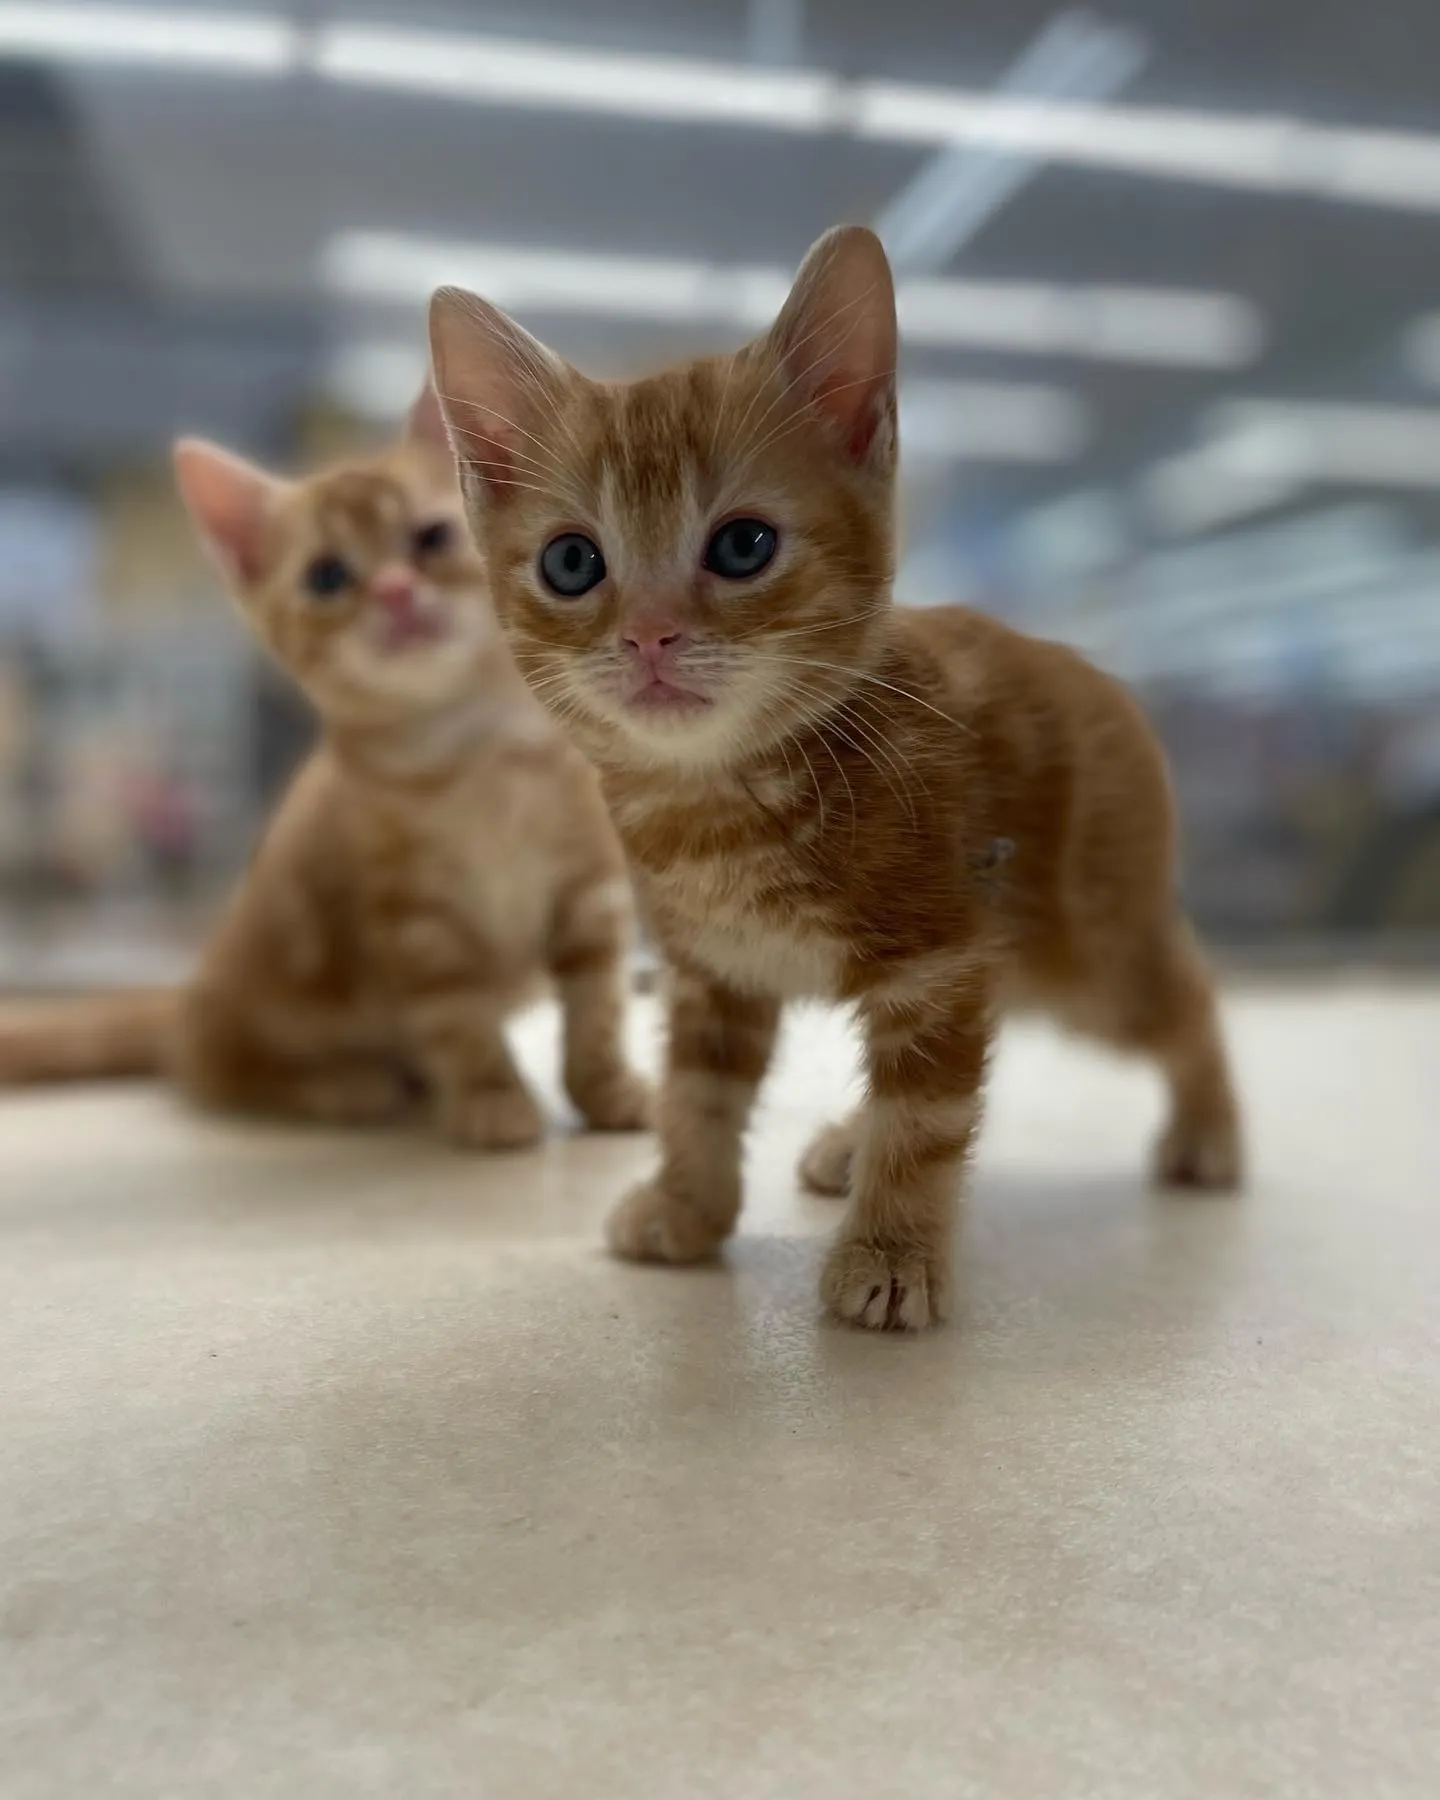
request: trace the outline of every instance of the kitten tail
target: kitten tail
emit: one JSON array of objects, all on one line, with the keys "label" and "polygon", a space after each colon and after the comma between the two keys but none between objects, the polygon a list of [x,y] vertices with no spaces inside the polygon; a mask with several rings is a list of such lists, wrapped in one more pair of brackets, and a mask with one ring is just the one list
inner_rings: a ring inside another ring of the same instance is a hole
[{"label": "kitten tail", "polygon": [[180,990],[88,996],[77,1000],[18,1003],[0,1010],[0,1086],[35,1085],[156,1074],[165,1067],[179,1012]]}]

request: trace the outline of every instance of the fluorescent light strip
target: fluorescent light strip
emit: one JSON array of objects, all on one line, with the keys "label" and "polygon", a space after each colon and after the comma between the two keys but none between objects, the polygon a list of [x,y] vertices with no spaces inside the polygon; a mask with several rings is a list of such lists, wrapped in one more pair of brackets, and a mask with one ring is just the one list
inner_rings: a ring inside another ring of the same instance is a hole
[{"label": "fluorescent light strip", "polygon": [[500,101],[513,106],[600,112],[667,120],[760,126],[804,132],[831,130],[837,124],[841,85],[834,76],[819,72],[779,70],[667,56],[634,55],[506,39],[336,26],[319,32],[315,56],[316,72],[333,81],[437,93],[459,99]]},{"label": "fluorescent light strip", "polygon": [[1067,388],[1045,384],[930,380],[915,380],[902,383],[899,399],[901,441],[907,458],[922,461],[977,461],[1031,464],[1059,463],[1075,458],[1089,438],[1089,415],[1079,396]]},{"label": "fluorescent light strip", "polygon": [[986,145],[1040,160],[1265,192],[1311,194],[1320,198],[1424,209],[1440,208],[1440,136],[1339,129],[1281,117],[1203,113],[1176,109],[1028,99],[891,84],[867,84],[855,89],[851,128],[861,137],[926,144],[959,142]]},{"label": "fluorescent light strip", "polygon": [[80,61],[208,66],[271,76],[304,67],[330,81],[526,107],[814,133],[846,131],[864,138],[929,145],[978,144],[1032,159],[1264,192],[1303,193],[1331,200],[1428,210],[1440,209],[1440,135],[1345,129],[1277,117],[1036,99],[894,83],[849,83],[826,71],[777,69],[683,57],[637,55],[522,40],[332,24],[303,35],[281,16],[47,1],[43,4],[0,4],[0,51]]},{"label": "fluorescent light strip", "polygon": [[425,377],[428,359],[419,339],[409,341],[359,340],[343,344],[331,359],[325,375],[325,385],[329,393],[348,410],[366,419],[398,419],[416,398]]},{"label": "fluorescent light strip", "polygon": [[[414,304],[446,282],[469,287],[506,309],[762,327],[775,318],[792,279],[785,269],[452,243],[358,231],[335,236],[322,254],[321,276],[332,290],[359,298]],[[1263,343],[1263,325],[1255,309],[1239,297],[1218,293],[925,279],[900,283],[898,306],[902,330],[910,342],[940,347],[977,347],[1023,354],[1202,368],[1235,368],[1253,361]]]},{"label": "fluorescent light strip", "polygon": [[298,65],[300,37],[292,23],[278,16],[94,4],[69,5],[51,0],[41,4],[0,4],[0,55],[25,55],[65,61],[205,67],[259,75],[285,73]]},{"label": "fluorescent light strip", "polygon": [[1211,407],[1204,416],[1202,441],[1197,447],[1157,463],[1140,479],[1140,494],[1154,517],[1168,530],[1183,533],[1210,529],[1292,500],[1313,486],[1328,484],[1399,490],[1440,488],[1440,410],[1326,402],[1237,400]]},{"label": "fluorescent light strip", "polygon": [[811,132],[848,131],[863,138],[931,145],[975,144],[1040,161],[1072,164],[1258,191],[1310,193],[1324,198],[1423,209],[1440,208],[1440,136],[1323,127],[1292,119],[1053,100],[891,83],[848,83],[825,71],[769,69],[690,58],[632,55],[536,42],[334,25],[318,33],[316,70],[329,79],[522,106]]},{"label": "fluorescent light strip", "polygon": [[1428,387],[1440,388],[1440,313],[1432,313],[1415,320],[1405,333],[1402,342],[1402,354],[1406,367],[1415,380]]},{"label": "fluorescent light strip", "polygon": [[1207,439],[1200,452],[1238,480],[1348,483],[1423,489],[1440,487],[1440,410],[1331,402],[1236,400],[1210,408],[1204,422]]}]

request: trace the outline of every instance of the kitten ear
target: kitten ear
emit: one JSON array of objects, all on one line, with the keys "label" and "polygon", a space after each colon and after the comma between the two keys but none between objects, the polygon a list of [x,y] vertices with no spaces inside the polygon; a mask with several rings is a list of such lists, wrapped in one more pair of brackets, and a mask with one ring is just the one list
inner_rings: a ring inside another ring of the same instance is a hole
[{"label": "kitten ear", "polygon": [[898,340],[892,273],[879,238],[865,227],[843,226],[828,231],[809,250],[778,319],[765,341],[788,381],[832,427],[850,459],[887,467],[895,456],[895,395]]},{"label": "kitten ear", "polygon": [[464,489],[497,505],[532,483],[542,428],[566,382],[579,379],[572,368],[493,305],[462,289],[442,286],[433,296],[429,312],[434,384],[458,460]]},{"label": "kitten ear", "polygon": [[405,441],[444,451],[448,454],[452,449],[443,413],[436,394],[433,376],[427,375],[426,382],[408,412],[404,433]]},{"label": "kitten ear", "polygon": [[254,582],[263,571],[266,525],[289,486],[244,459],[203,440],[188,438],[176,441],[172,454],[176,479],[182,497],[212,554],[228,577],[244,585]]}]

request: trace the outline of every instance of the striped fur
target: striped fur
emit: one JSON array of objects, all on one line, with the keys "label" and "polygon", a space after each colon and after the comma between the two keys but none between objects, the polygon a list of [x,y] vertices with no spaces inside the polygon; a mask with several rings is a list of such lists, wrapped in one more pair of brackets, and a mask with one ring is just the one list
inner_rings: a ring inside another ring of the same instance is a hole
[{"label": "striped fur", "polygon": [[[648,1095],[625,1059],[623,1032],[632,907],[623,859],[591,769],[548,720],[520,680],[496,627],[482,567],[464,530],[449,459],[422,438],[382,457],[283,483],[202,444],[178,447],[180,483],[254,633],[317,705],[323,741],[288,791],[206,952],[198,976],[146,1041],[152,1067],[163,1062],[190,1098],[206,1106],[346,1124],[391,1122],[428,1105],[445,1134],[462,1145],[514,1149],[537,1141],[542,1118],[505,1045],[505,1019],[552,981],[564,1006],[564,1081],[577,1110],[596,1128],[636,1129],[648,1121]],[[78,1038],[84,1011],[33,1020],[29,1038],[0,1035],[0,1079],[23,1067],[59,1074],[56,1031]],[[378,570],[410,570],[426,633],[398,645],[376,591]],[[339,595],[318,599],[304,588],[303,572],[319,555],[342,555],[355,578]],[[85,1073],[116,1071],[136,1054],[112,1029],[109,1060],[92,1056]],[[454,525],[450,543],[422,553],[414,533],[441,520]]]},{"label": "striped fur", "polygon": [[[821,1283],[828,1307],[860,1326],[921,1327],[945,1312],[955,1198],[977,1124],[989,1044],[1007,1006],[1038,1003],[1078,1028],[1154,1059],[1169,1080],[1174,1111],[1158,1161],[1165,1179],[1226,1185],[1238,1177],[1238,1126],[1208,978],[1173,896],[1173,812],[1155,737],[1124,690],[1069,651],[955,606],[910,612],[892,606],[895,324],[889,270],[871,233],[834,232],[813,250],[773,331],[738,353],[623,386],[588,381],[475,297],[443,290],[431,310],[435,368],[473,525],[491,569],[499,615],[521,670],[597,766],[656,936],[674,971],[660,1171],[615,1213],[610,1240],[622,1254],[682,1262],[714,1252],[739,1211],[741,1139],[784,1001],[811,995],[851,1005],[864,1032],[868,1094],[859,1113],[821,1135],[801,1166],[811,1186],[852,1198]],[[775,558],[751,579],[725,580],[706,566],[709,534],[734,516],[763,519],[779,533]],[[607,576],[579,600],[548,592],[539,563],[547,539],[579,530],[602,548]],[[641,689],[657,672],[685,704],[647,708]]]}]

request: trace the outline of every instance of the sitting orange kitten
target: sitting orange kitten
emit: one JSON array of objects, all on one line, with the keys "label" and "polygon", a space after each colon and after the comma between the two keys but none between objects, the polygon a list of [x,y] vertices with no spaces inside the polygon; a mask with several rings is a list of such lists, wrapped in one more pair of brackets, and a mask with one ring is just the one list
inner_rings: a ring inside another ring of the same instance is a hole
[{"label": "sitting orange kitten", "polygon": [[1123,688],[1072,653],[955,606],[908,612],[890,600],[896,445],[896,325],[890,269],[873,233],[842,228],[813,248],[772,331],[740,352],[627,385],[588,381],[485,302],[448,288],[431,308],[435,375],[502,623],[521,668],[594,762],[673,977],[660,1172],[621,1203],[610,1224],[611,1245],[623,1255],[683,1263],[712,1254],[734,1226],[741,1200],[741,1139],[786,1000],[811,996],[849,1003],[863,1028],[867,1094],[859,1113],[822,1134],[801,1165],[811,1187],[852,1197],[823,1273],[823,1298],[839,1317],[867,1327],[922,1327],[945,1313],[956,1192],[979,1116],[985,1063],[1002,1009],[1027,1003],[1160,1064],[1173,1109],[1159,1149],[1159,1175],[1175,1182],[1228,1186],[1239,1176],[1239,1129],[1209,979],[1173,893],[1173,813],[1160,749]]},{"label": "sitting orange kitten", "polygon": [[647,1100],[621,1045],[631,909],[624,864],[590,768],[558,734],[519,677],[497,629],[480,561],[466,534],[440,416],[430,395],[418,403],[409,442],[387,454],[287,483],[213,446],[187,439],[174,452],[179,487],[255,634],[317,706],[323,740],[288,792],[185,994],[122,999],[51,1011],[0,1041],[0,1072],[14,1081],[168,1066],[187,1094],[207,1105],[339,1123],[388,1122],[428,1099],[443,1132],[462,1145],[502,1149],[534,1144],[542,1118],[507,1049],[502,1022],[551,976],[564,1006],[564,1082],[590,1125],[628,1130],[645,1124]]}]

